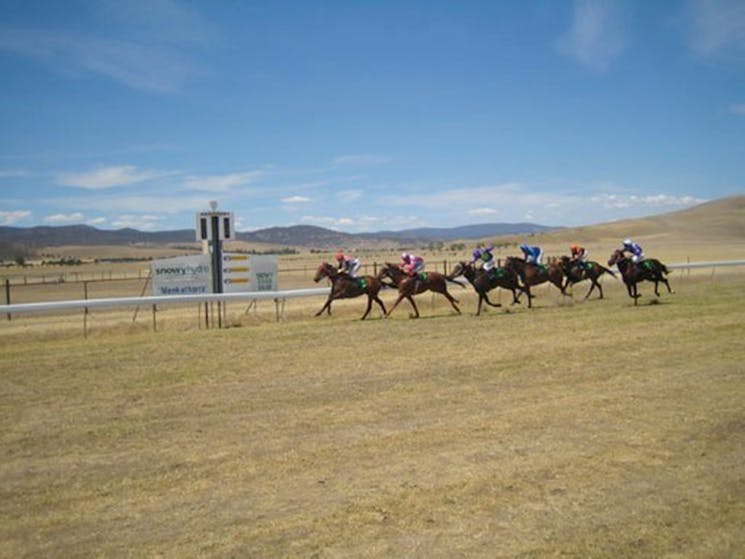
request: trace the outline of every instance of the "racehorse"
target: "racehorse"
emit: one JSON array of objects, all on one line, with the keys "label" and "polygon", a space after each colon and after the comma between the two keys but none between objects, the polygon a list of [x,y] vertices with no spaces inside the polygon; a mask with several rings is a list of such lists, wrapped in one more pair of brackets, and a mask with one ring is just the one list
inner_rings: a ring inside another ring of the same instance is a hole
[{"label": "racehorse", "polygon": [[493,303],[488,299],[487,292],[497,287],[510,290],[513,296],[513,305],[520,302],[516,290],[525,293],[523,287],[519,283],[518,278],[514,271],[501,267],[494,268],[488,271],[482,269],[478,270],[470,263],[461,262],[456,265],[451,274],[451,278],[462,274],[469,281],[479,296],[476,315],[480,315],[483,301],[493,307],[498,307],[502,305]]},{"label": "racehorse", "polygon": [[593,283],[585,296],[586,300],[597,286],[600,300],[604,298],[602,286],[597,279],[606,272],[615,278],[616,276],[614,272],[594,261],[586,261],[580,264],[578,261],[574,261],[568,256],[565,255],[561,257],[561,263],[563,272],[566,277],[564,289],[582,281],[589,280]]},{"label": "racehorse", "polygon": [[435,272],[422,272],[414,276],[410,276],[406,273],[396,264],[386,263],[376,277],[381,281],[385,276],[392,282],[392,286],[398,288],[399,296],[385,316],[389,316],[403,299],[407,299],[413,308],[415,313],[411,318],[419,318],[419,312],[414,300],[413,296],[429,290],[443,295],[460,315],[461,312],[457,305],[458,301],[448,293],[447,286],[448,281],[464,287],[464,285],[445,275]]},{"label": "racehorse", "polygon": [[519,276],[523,285],[523,290],[528,296],[529,308],[532,308],[532,300],[533,296],[530,290],[531,287],[549,281],[559,289],[563,296],[567,296],[563,283],[564,275],[560,264],[556,262],[552,262],[547,265],[539,265],[528,263],[523,259],[518,257],[507,257],[505,261],[505,268],[511,270]]},{"label": "racehorse", "polygon": [[368,298],[366,310],[361,319],[365,319],[371,310],[373,300],[381,307],[384,317],[387,310],[378,295],[382,285],[379,279],[369,275],[357,278],[353,278],[345,273],[339,271],[333,266],[326,262],[322,262],[318,267],[313,279],[317,283],[324,277],[329,279],[332,283],[331,292],[323,307],[314,316],[319,316],[325,310],[331,315],[331,304],[334,299],[353,298],[366,294]]},{"label": "racehorse", "polygon": [[654,282],[654,286],[655,295],[659,297],[658,284],[661,282],[665,284],[669,294],[673,292],[665,275],[669,273],[668,269],[659,260],[648,258],[636,263],[626,256],[623,250],[616,249],[613,253],[608,261],[608,266],[616,265],[622,276],[623,280],[626,285],[629,296],[634,299],[634,304],[638,305],[638,297],[642,296],[638,292],[637,284],[642,281],[649,281]]}]

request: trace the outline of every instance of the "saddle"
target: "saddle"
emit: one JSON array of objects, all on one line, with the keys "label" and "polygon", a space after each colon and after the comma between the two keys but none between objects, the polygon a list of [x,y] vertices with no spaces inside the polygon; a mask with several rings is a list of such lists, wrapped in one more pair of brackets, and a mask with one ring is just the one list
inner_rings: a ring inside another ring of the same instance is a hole
[{"label": "saddle", "polygon": [[504,277],[506,272],[504,268],[500,267],[494,267],[487,271],[488,278],[489,277],[495,279]]}]

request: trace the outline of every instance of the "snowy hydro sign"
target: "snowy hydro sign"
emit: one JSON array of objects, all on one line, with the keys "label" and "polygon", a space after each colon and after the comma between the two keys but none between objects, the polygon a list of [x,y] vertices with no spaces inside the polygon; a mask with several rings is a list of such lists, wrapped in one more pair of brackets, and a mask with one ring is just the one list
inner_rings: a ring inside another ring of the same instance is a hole
[{"label": "snowy hydro sign", "polygon": [[212,280],[210,260],[210,254],[198,255],[155,260],[151,264],[151,271],[153,295],[179,295],[212,293]]}]

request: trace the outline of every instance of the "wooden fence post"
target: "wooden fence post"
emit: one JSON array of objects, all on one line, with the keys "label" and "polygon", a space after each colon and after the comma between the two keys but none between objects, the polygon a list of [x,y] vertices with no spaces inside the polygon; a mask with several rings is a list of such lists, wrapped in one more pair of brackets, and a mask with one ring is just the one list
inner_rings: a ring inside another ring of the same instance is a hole
[{"label": "wooden fence post", "polygon": [[[10,280],[6,277],[5,284],[6,304],[9,305],[11,304],[10,283]],[[7,320],[10,321],[11,319],[11,313],[7,313]]]}]

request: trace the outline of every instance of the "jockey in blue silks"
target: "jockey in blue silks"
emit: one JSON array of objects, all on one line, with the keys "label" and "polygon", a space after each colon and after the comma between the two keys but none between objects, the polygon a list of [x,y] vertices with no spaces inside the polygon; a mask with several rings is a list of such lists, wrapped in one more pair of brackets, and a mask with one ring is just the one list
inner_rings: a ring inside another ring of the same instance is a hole
[{"label": "jockey in blue silks", "polygon": [[540,265],[543,255],[543,251],[540,247],[536,246],[532,246],[525,244],[521,244],[520,248],[524,254],[526,262],[536,265]]}]

